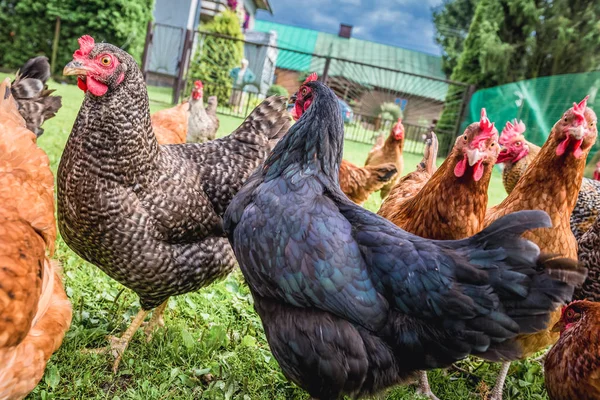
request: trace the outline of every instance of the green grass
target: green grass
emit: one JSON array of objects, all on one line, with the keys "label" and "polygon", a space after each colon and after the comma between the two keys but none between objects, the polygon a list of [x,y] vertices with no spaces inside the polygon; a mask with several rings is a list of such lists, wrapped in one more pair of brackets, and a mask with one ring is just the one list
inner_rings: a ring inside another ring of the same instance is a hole
[{"label": "green grass", "polygon": [[[251,297],[239,271],[234,272],[226,279],[194,293],[170,299],[165,315],[166,327],[159,330],[148,344],[141,331],[136,334],[116,375],[110,371],[110,356],[85,353],[81,350],[107,345],[105,335],[122,333],[140,307],[135,294],[109,278],[98,269],[80,259],[58,238],[56,257],[63,265],[67,293],[73,305],[73,323],[59,351],[52,356],[43,379],[29,397],[36,399],[278,399],[308,399],[307,395],[285,379],[270,352],[259,319],[253,310]],[[455,371],[435,371],[430,374],[433,391],[442,399],[479,399],[486,387],[492,387],[499,365],[467,360],[459,363],[460,367],[476,374],[476,380]],[[45,133],[37,143],[48,153],[55,173],[63,148],[84,95],[75,86],[51,84],[63,98],[63,107],[55,118],[45,123]],[[513,364],[508,378],[505,399],[545,399],[540,364],[523,362]],[[370,146],[346,141],[345,156],[352,162],[362,165]],[[395,388],[379,398],[394,400],[414,398],[414,387]],[[161,89],[150,88],[151,104],[152,112],[169,105],[163,103],[169,96]],[[503,197],[499,176],[495,173],[490,192],[493,205]],[[230,132],[240,123],[240,119],[221,116],[221,134]],[[405,163],[408,172],[420,160],[420,156],[406,154]],[[375,194],[366,206],[375,211],[379,203],[379,195]]]}]

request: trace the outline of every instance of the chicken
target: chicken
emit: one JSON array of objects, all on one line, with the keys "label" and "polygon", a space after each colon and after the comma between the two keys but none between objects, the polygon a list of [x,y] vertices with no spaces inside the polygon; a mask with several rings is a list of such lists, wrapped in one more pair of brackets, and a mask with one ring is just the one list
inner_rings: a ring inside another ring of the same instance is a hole
[{"label": "chicken", "polygon": [[[510,194],[527,168],[537,156],[541,148],[525,140],[524,133],[526,128],[523,122],[515,120],[512,122],[508,122],[502,132],[500,139],[500,144],[504,146],[498,158],[498,163],[503,163],[503,184],[508,194]],[[587,178],[583,178],[583,182],[579,192],[576,205],[572,212],[570,221],[571,229],[577,241],[579,241],[584,233],[588,231],[595,220],[600,214],[600,183]]]},{"label": "chicken", "polygon": [[[482,229],[488,202],[487,192],[492,173],[499,151],[497,130],[487,117],[485,109],[481,109],[481,120],[468,126],[463,135],[458,137],[452,151],[441,166],[416,194],[408,200],[404,195],[402,188],[397,185],[383,203],[378,213],[405,231],[428,239],[447,240],[461,239],[474,235]],[[419,392],[431,399],[438,400],[430,388],[426,374],[421,372]]]},{"label": "chicken", "polygon": [[200,80],[194,82],[194,88],[192,92],[192,98],[188,128],[187,142],[196,142],[201,143],[215,139],[219,126],[219,120],[216,114],[217,98],[214,96],[209,97],[208,104],[205,109],[203,102],[203,84]]},{"label": "chicken", "polygon": [[599,160],[596,164],[596,167],[593,173],[593,179],[599,181],[600,181],[600,162]]},{"label": "chicken", "polygon": [[19,113],[17,106],[11,95],[9,78],[0,85],[0,258],[2,265],[0,272],[0,399],[22,399],[34,388],[42,378],[48,359],[60,346],[71,321],[71,306],[66,296],[59,273],[57,264],[48,258],[54,250],[56,235],[53,196],[54,179],[50,170],[48,157],[35,143],[36,136],[26,128],[26,123]]},{"label": "chicken", "polygon": [[[398,207],[402,204],[416,195],[425,185],[437,170],[436,160],[438,148],[438,142],[435,133],[430,132],[425,136],[426,143],[424,151],[424,156],[422,160],[417,166],[416,170],[401,178],[399,182],[393,187],[389,195],[383,203],[378,213],[391,213],[394,207]],[[389,199],[393,199],[393,201],[386,201]]]},{"label": "chicken", "polygon": [[462,136],[458,137],[450,155],[416,195],[408,199],[394,188],[379,210],[378,214],[410,233],[427,238],[442,240],[460,239],[473,235],[482,229],[488,201],[487,192],[493,168],[499,151],[498,132],[486,116],[485,109],[482,109],[481,120],[468,126]]},{"label": "chicken", "polygon": [[79,39],[80,47],[63,71],[64,75],[78,75],[79,87],[87,92],[60,161],[58,173],[58,218],[61,235],[68,246],[82,258],[97,266],[111,277],[137,293],[140,298],[141,310],[121,338],[111,338],[110,349],[116,357],[113,367],[115,371],[130,340],[150,310],[156,308],[145,330],[149,336],[160,319],[169,297],[196,290],[228,274],[235,266],[235,259],[222,228],[222,216],[228,204],[250,174],[266,157],[276,141],[286,132],[291,123],[284,97],[269,97],[255,109],[235,132],[226,137],[203,144],[159,145],[151,125],[147,92],[142,74],[134,59],[124,51],[108,43],[96,43],[89,35]]},{"label": "chicken", "polygon": [[523,174],[539,153],[540,147],[527,141],[524,136],[525,126],[523,122],[516,120],[507,122],[500,136],[499,143],[503,147],[497,159],[497,164],[503,164],[502,180],[505,190],[510,194]]},{"label": "chicken", "polygon": [[573,299],[578,300],[600,301],[600,217],[598,217],[593,225],[582,237],[578,243],[578,259],[582,266],[588,268],[588,277],[584,284],[580,287],[576,288]]},{"label": "chicken", "polygon": [[151,116],[152,127],[158,142],[160,145],[173,144],[180,144],[185,143],[188,129],[188,121],[190,114],[190,105],[188,101],[186,101],[174,107],[158,111]]},{"label": "chicken", "polygon": [[372,149],[371,149],[365,162],[365,166],[385,164],[390,162],[395,164],[398,172],[395,179],[391,181],[381,189],[380,195],[382,199],[385,199],[388,195],[391,189],[393,188],[400,178],[402,173],[404,164],[403,157],[403,149],[405,141],[405,136],[404,127],[402,123],[402,118],[398,118],[398,120],[393,126],[389,135],[386,140],[382,143],[379,140]]},{"label": "chicken", "polygon": [[[372,394],[413,377],[417,370],[443,367],[472,353],[498,359],[510,358],[516,350],[511,339],[519,332],[535,330],[547,323],[548,312],[571,297],[574,283],[580,283],[586,275],[572,260],[540,257],[538,247],[520,237],[525,230],[550,225],[544,212],[528,211],[506,217],[474,237],[459,241],[432,241],[405,232],[384,219],[354,204],[340,191],[338,179],[343,143],[343,124],[335,94],[321,82],[311,81],[302,85],[294,109],[304,114],[276,146],[265,162],[249,179],[232,201],[224,216],[224,226],[251,292],[271,349],[285,375],[317,399],[336,399],[345,394],[355,398]],[[580,271],[572,276],[562,274],[573,269]],[[547,263],[545,271],[537,271]]]},{"label": "chicken", "polygon": [[571,229],[578,243],[582,239],[583,235],[590,229],[594,222],[600,215],[600,181],[584,178],[579,193],[575,207],[570,218],[570,223]]},{"label": "chicken", "polygon": [[[516,211],[536,209],[546,211],[552,220],[552,227],[527,232],[524,236],[538,245],[542,251],[570,258],[577,259],[577,243],[570,226],[570,217],[576,203],[582,181],[587,155],[597,139],[597,120],[594,111],[587,107],[587,98],[566,111],[562,117],[554,126],[547,141],[510,194],[502,203],[489,210],[485,219],[486,226],[501,217]],[[556,310],[553,314],[547,329],[533,335],[526,335],[519,338],[523,358],[544,349],[558,340],[558,335],[548,330],[560,317],[560,310]],[[492,400],[501,399],[502,390],[508,367],[507,362],[502,369],[492,396]]]},{"label": "chicken", "polygon": [[[398,173],[397,166],[393,163],[387,163],[368,166],[360,167],[346,160],[342,160],[339,170],[339,177],[340,187],[347,197],[358,205],[362,205],[369,197],[374,192],[378,191],[385,185],[394,180]],[[303,94],[300,91],[291,97],[290,103],[294,105],[292,115],[296,121],[303,111],[294,107],[298,98],[302,99]],[[317,73],[312,73],[306,79],[304,83],[318,80]]]},{"label": "chicken", "polygon": [[12,95],[17,103],[19,111],[26,122],[27,129],[35,133],[37,137],[41,136],[44,131],[41,126],[45,121],[55,116],[55,115],[61,107],[61,96],[51,95],[55,90],[49,90],[46,82],[51,75],[50,66],[46,57],[42,56],[38,56],[27,61],[17,73],[14,81],[11,86]]},{"label": "chicken", "polygon": [[561,319],[553,326],[553,331],[560,332],[560,338],[548,353],[544,364],[545,380],[549,400],[595,400],[600,399],[600,336],[599,332],[600,316],[600,303],[585,301],[574,301],[562,311]]},{"label": "chicken", "polygon": [[369,198],[370,194],[379,190],[397,175],[397,170],[395,165],[391,163],[373,166],[360,167],[346,160],[342,160],[339,173],[339,180],[342,191],[355,203],[361,205]]}]

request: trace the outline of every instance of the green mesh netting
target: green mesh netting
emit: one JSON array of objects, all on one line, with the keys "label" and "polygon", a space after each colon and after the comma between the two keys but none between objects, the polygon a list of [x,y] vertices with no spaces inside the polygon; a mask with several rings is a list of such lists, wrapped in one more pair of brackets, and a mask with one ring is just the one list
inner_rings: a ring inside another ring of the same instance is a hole
[{"label": "green mesh netting", "polygon": [[[474,94],[470,102],[464,127],[473,122],[479,120],[481,108],[485,106],[489,119],[495,123],[500,132],[507,121],[516,118],[523,120],[527,127],[526,139],[540,146],[545,142],[553,126],[568,108],[589,94],[588,106],[600,114],[600,96],[596,96],[600,85],[600,71],[586,73],[561,75],[528,80],[512,83],[491,88],[479,90]],[[588,162],[595,161],[600,158],[599,146],[598,141],[590,153]]]}]

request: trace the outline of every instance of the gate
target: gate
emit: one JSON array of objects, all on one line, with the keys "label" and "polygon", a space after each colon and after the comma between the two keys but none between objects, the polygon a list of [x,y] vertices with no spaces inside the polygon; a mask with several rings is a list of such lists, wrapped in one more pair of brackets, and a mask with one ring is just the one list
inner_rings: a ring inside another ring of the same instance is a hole
[{"label": "gate", "polygon": [[[424,146],[424,135],[433,128],[440,141],[439,156],[447,155],[459,133],[469,99],[474,90],[468,84],[450,81],[444,78],[417,74],[391,67],[392,62],[375,57],[361,55],[367,62],[344,58],[344,49],[324,48],[318,54],[287,48],[268,32],[247,32],[245,40],[200,31],[176,32],[156,23],[153,28],[154,35],[145,60],[145,72],[156,71],[151,66],[168,63],[180,65],[175,76],[171,71],[174,103],[179,100],[180,94],[189,92],[190,83],[197,79],[203,80],[205,96],[218,95],[218,113],[244,118],[257,105],[270,94],[294,94],[308,74],[314,71],[338,96],[345,125],[346,139],[371,144],[381,135],[387,135],[398,116],[402,116],[405,129],[405,151],[418,154],[422,153]],[[251,79],[224,80],[223,76],[235,76],[235,69],[240,67],[239,48],[248,61]],[[178,36],[180,40],[165,40],[166,45],[156,39],[156,31],[163,29],[166,35]],[[167,53],[161,52],[160,48],[178,49]],[[153,58],[159,56],[165,61],[157,62]],[[444,111],[444,120],[439,120]],[[202,58],[204,65],[199,64]]]}]

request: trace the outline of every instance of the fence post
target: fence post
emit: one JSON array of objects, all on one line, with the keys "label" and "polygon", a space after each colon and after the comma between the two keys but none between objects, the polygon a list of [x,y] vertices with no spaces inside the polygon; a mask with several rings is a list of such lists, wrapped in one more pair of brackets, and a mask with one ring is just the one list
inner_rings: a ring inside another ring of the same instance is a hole
[{"label": "fence post", "polygon": [[178,75],[175,82],[175,89],[173,93],[173,104],[178,104],[181,95],[182,89],[183,84],[185,84],[184,79],[184,72],[188,65],[188,54],[191,50],[193,38],[193,32],[191,29],[187,29],[185,35],[181,58],[180,59],[178,69]]},{"label": "fence post", "polygon": [[327,84],[328,74],[330,66],[331,61],[331,57],[327,57],[326,59],[324,68],[323,73],[320,80],[325,84]]},{"label": "fence post", "polygon": [[56,19],[55,31],[54,36],[52,48],[51,65],[50,69],[51,71],[51,75],[54,75],[55,70],[59,39],[60,35],[60,30],[61,20],[59,16],[57,16]]},{"label": "fence post", "polygon": [[148,21],[144,47],[142,57],[142,72],[145,82],[147,77],[147,66],[150,47],[153,37],[153,21]]}]

